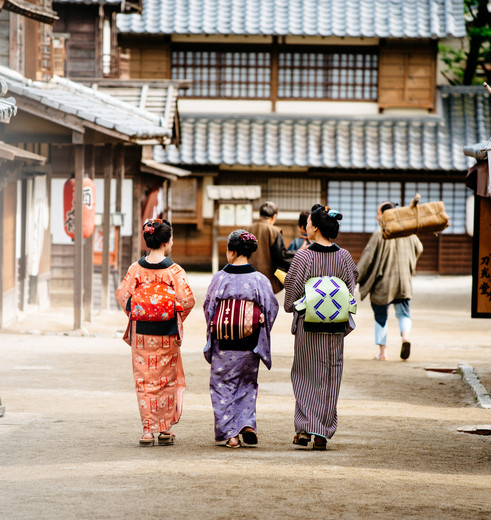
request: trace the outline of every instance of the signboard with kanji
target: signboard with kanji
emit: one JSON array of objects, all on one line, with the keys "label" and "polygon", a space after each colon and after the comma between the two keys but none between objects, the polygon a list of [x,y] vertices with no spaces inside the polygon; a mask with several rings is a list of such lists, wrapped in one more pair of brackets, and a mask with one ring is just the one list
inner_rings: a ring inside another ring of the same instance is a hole
[{"label": "signboard with kanji", "polygon": [[473,318],[491,318],[491,198],[476,196],[475,201],[474,237],[473,246],[473,270],[472,299],[471,314]]}]

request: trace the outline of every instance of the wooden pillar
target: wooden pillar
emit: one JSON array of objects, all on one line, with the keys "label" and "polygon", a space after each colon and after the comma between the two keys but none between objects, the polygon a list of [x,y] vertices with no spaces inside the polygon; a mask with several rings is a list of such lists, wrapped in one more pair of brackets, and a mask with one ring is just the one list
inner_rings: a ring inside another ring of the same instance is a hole
[{"label": "wooden pillar", "polygon": [[[123,182],[125,174],[125,165],[124,146],[119,144],[116,148],[115,161],[116,190],[115,209],[116,213],[121,213],[122,209],[122,202]],[[117,261],[117,280],[121,281],[122,263],[122,227],[118,227],[118,238],[116,255]]]},{"label": "wooden pillar", "polygon": [[84,273],[83,268],[83,223],[82,219],[83,213],[83,187],[84,165],[84,144],[74,144],[74,169],[75,173],[74,216],[75,235],[74,240],[74,327],[75,330],[81,329],[83,318],[83,277]]},{"label": "wooden pillar", "polygon": [[21,220],[20,227],[21,225],[19,271],[19,311],[25,311],[27,306],[27,229],[28,207],[27,195],[28,185],[27,179],[21,179]]},{"label": "wooden pillar", "polygon": [[[84,278],[83,276],[84,284],[83,298],[84,310],[84,320],[92,323],[93,313],[93,252],[94,236],[93,235],[85,239],[84,244]],[[85,172],[89,178],[94,179],[95,177],[95,150],[93,145],[86,146],[85,161]]]},{"label": "wooden pillar", "polygon": [[102,260],[101,300],[101,310],[109,310],[109,284],[110,262],[110,243],[111,221],[110,205],[111,185],[111,181],[113,174],[113,145],[109,144],[104,146],[104,150],[103,154],[104,160],[103,173],[104,171],[104,199],[103,222],[103,237]]},{"label": "wooden pillar", "polygon": [[140,259],[141,255],[140,243],[142,230],[141,229],[141,183],[139,177],[133,177],[133,207],[132,238],[131,261],[132,263]]},{"label": "wooden pillar", "polygon": [[214,212],[212,234],[212,274],[218,273],[219,263],[218,238],[219,225],[218,218],[219,205],[217,200],[214,201]]}]

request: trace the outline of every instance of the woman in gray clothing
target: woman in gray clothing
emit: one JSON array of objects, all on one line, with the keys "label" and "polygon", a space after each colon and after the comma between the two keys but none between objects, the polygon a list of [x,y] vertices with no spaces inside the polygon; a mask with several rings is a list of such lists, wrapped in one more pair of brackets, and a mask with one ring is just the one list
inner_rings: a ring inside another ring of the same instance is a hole
[{"label": "woman in gray clothing", "polygon": [[295,334],[294,355],[291,377],[296,402],[294,420],[296,433],[293,440],[294,444],[307,446],[314,434],[313,449],[326,450],[327,440],[334,435],[337,427],[337,404],[343,368],[344,337],[356,327],[351,317],[349,323],[333,323],[330,331],[315,332],[295,309],[294,302],[304,295],[306,281],[310,278],[328,275],[337,277],[343,280],[352,294],[355,288],[358,272],[349,252],[336,245],[332,240],[337,237],[342,215],[325,206],[315,205],[307,223],[308,238],[315,242],[306,249],[297,252],[285,279],[285,298],[284,307],[287,312],[293,312],[292,334]]}]

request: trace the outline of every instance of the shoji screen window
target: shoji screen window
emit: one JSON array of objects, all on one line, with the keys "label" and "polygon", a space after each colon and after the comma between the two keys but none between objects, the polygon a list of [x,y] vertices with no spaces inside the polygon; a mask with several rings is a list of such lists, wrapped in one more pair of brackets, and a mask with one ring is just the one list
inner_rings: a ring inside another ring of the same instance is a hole
[{"label": "shoji screen window", "polygon": [[364,210],[365,216],[365,232],[372,232],[378,229],[379,225],[376,219],[378,206],[383,202],[388,201],[392,201],[398,204],[401,204],[401,183],[397,182],[365,182],[365,206]]},{"label": "shoji screen window", "polygon": [[395,202],[399,202],[401,198],[401,183],[393,182],[373,182],[351,181],[330,181],[328,184],[328,205],[339,210],[343,214],[342,227],[343,232],[374,232],[378,227],[376,216],[377,207],[383,202],[387,200],[392,200]]},{"label": "shoji screen window", "polygon": [[356,181],[332,181],[328,183],[328,192],[327,201],[329,206],[343,214],[343,219],[341,222],[341,230],[344,232],[364,232],[364,216],[363,212],[364,200],[364,183]]},{"label": "shoji screen window", "polygon": [[280,217],[286,217],[285,212],[295,212],[287,216],[290,218],[298,218],[298,212],[303,211],[310,211],[311,207],[321,199],[321,180],[312,178],[300,178],[282,177],[280,178],[270,178],[268,181],[268,198],[276,203],[281,213]]},{"label": "shoji screen window", "polygon": [[420,203],[442,200],[445,205],[445,209],[450,218],[450,226],[443,232],[453,234],[462,234],[466,232],[466,200],[473,192],[467,188],[463,184],[449,183],[406,183],[406,204],[409,204],[415,193],[420,193],[421,197]]}]

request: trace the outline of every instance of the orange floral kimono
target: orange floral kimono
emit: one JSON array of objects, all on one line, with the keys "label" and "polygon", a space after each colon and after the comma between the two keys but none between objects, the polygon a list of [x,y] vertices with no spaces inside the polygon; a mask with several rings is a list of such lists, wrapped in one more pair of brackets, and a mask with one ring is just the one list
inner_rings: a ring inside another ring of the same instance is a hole
[{"label": "orange floral kimono", "polygon": [[182,305],[185,310],[177,313],[177,334],[167,335],[155,335],[136,333],[136,321],[130,320],[123,339],[131,346],[133,371],[140,414],[144,433],[168,431],[172,425],[179,421],[182,411],[182,398],[185,387],[185,380],[180,347],[183,336],[183,322],[195,304],[195,299],[183,268],[168,258],[157,264],[150,264],[144,257],[129,267],[127,274],[116,291],[116,300],[128,315],[127,304],[136,287],[142,282],[165,282],[174,288],[176,298]]}]

